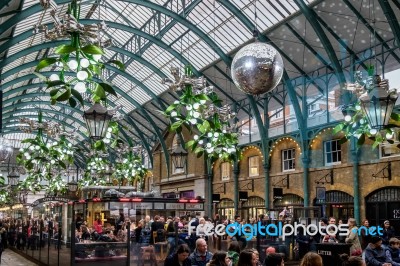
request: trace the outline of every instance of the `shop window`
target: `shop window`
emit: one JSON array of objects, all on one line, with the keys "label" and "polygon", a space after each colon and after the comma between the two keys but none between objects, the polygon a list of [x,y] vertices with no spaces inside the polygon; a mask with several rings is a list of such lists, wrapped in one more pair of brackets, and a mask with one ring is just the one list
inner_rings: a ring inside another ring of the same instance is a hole
[{"label": "shop window", "polygon": [[282,150],[282,165],[283,171],[288,171],[295,170],[295,148],[291,149]]},{"label": "shop window", "polygon": [[341,146],[339,142],[339,140],[330,140],[332,141],[328,141],[324,142],[325,154],[325,165],[329,165],[340,164],[341,162]]},{"label": "shop window", "polygon": [[223,162],[225,163],[221,163],[221,180],[224,181],[228,181],[230,178],[230,163],[228,162]]},{"label": "shop window", "polygon": [[249,170],[249,175],[250,177],[254,176],[258,176],[259,174],[259,157],[257,156],[253,156],[248,158]]}]

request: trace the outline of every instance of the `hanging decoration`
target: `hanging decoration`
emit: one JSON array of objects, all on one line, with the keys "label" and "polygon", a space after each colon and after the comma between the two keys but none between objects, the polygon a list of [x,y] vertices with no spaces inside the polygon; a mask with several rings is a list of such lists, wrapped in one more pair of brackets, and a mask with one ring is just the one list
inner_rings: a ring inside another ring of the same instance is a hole
[{"label": "hanging decoration", "polygon": [[[27,176],[20,185],[20,188],[26,189],[35,193],[43,189],[49,192],[56,193],[62,193],[66,192],[66,182],[62,177],[62,170],[73,164],[75,149],[72,144],[68,141],[64,135],[60,135],[60,140],[56,141],[51,141],[48,137],[45,141],[45,137],[43,134],[43,128],[38,128],[38,132],[35,138],[22,140],[22,144],[26,144],[26,148],[21,148],[17,157],[17,163],[25,168]],[[39,111],[39,123],[42,123],[42,113]]]},{"label": "hanging decoration", "polygon": [[75,129],[71,131],[66,131],[64,127],[61,124],[49,121],[42,122],[38,122],[37,120],[30,119],[25,117],[21,117],[19,120],[22,125],[19,126],[19,128],[22,132],[27,133],[31,133],[36,130],[41,129],[44,134],[53,138],[57,138],[61,135],[68,135],[70,136],[74,134],[77,130],[78,129]]},{"label": "hanging decoration", "polygon": [[78,187],[81,189],[87,186],[102,186],[106,185],[108,181],[106,177],[107,173],[107,168],[109,165],[109,161],[106,157],[109,155],[99,152],[95,151],[92,157],[87,157],[86,168],[81,179],[78,180]]},{"label": "hanging decoration", "polygon": [[9,202],[10,200],[10,196],[9,191],[6,186],[5,182],[5,178],[0,174],[0,206],[5,204]]},{"label": "hanging decoration", "polygon": [[[61,45],[55,48],[54,52],[59,58],[51,57],[43,59],[38,63],[35,74],[46,83],[50,93],[51,104],[68,101],[72,108],[76,106],[78,102],[83,106],[84,104],[82,94],[87,93],[91,96],[94,103],[105,102],[107,98],[107,94],[117,95],[111,84],[107,82],[103,75],[106,64],[112,64],[124,71],[124,64],[117,60],[112,60],[105,63],[101,62],[101,57],[104,53],[103,49],[111,44],[111,40],[104,40],[103,33],[107,27],[104,22],[92,25],[83,25],[79,23],[80,7],[77,0],[72,0],[71,4],[69,4],[67,14],[61,19],[56,16],[57,9],[57,5],[51,1],[41,1],[42,6],[46,9],[51,8],[50,13],[54,22],[54,27],[50,30],[44,26],[38,26],[36,32],[45,32],[45,37],[50,40],[71,36],[71,44],[67,45]],[[37,72],[49,66],[53,67],[59,72],[52,75],[48,78]],[[67,72],[72,72],[76,75],[71,78],[67,78]]]},{"label": "hanging decoration", "polygon": [[389,83],[387,79],[383,79],[378,75],[374,75],[374,68],[370,66],[368,78],[364,79],[361,71],[355,72],[355,82],[347,85],[345,89],[350,91],[358,97],[355,103],[343,106],[342,111],[345,120],[334,128],[334,133],[342,131],[345,135],[342,140],[343,143],[348,139],[353,136],[358,139],[358,145],[362,145],[365,141],[368,138],[374,141],[373,148],[384,142],[392,144],[397,140],[393,139],[394,128],[399,126],[396,122],[400,121],[400,115],[392,111],[398,97],[397,89],[389,89]]},{"label": "hanging decoration", "polygon": [[240,90],[247,94],[258,95],[272,91],[279,83],[282,77],[284,69],[282,57],[275,48],[268,44],[256,41],[256,42],[245,46],[237,52],[233,59],[231,67],[231,74],[233,81],[239,90]]},{"label": "hanging decoration", "polygon": [[268,44],[260,42],[258,38],[259,34],[257,27],[257,0],[254,3],[254,17],[255,27],[253,31],[253,37],[255,38],[255,42],[247,45],[240,49],[235,55],[232,61],[231,68],[231,77],[237,88],[247,94],[254,95],[258,95],[272,91],[279,83],[283,75],[284,67],[282,58],[278,51],[272,46]]},{"label": "hanging decoration", "polygon": [[14,149],[10,141],[10,140],[7,139],[3,137],[0,137],[0,163],[4,162],[10,158],[12,156]]},{"label": "hanging decoration", "polygon": [[[121,144],[115,149],[118,156],[115,163],[115,170],[113,175],[117,179],[120,184],[122,184],[124,180],[128,180],[133,186],[136,180],[138,184],[142,184],[145,177],[149,171],[143,164],[142,159],[142,151],[141,147],[130,147],[126,145]],[[140,191],[141,185],[138,185],[137,189]]]},{"label": "hanging decoration", "polygon": [[221,101],[216,93],[214,93],[212,87],[206,87],[206,82],[204,78],[192,78],[192,67],[189,65],[185,67],[185,73],[181,77],[177,68],[172,68],[171,72],[174,77],[175,81],[169,79],[163,80],[163,84],[169,85],[170,89],[181,91],[179,101],[176,101],[167,108],[164,113],[166,117],[171,119],[170,131],[178,133],[182,131],[182,126],[185,126],[194,136],[193,140],[186,141],[186,147],[195,153],[199,157],[205,154],[212,159],[218,159],[229,161],[240,157],[240,152],[238,148],[238,134],[236,128],[230,125],[229,121],[236,116],[229,105],[221,106]]}]

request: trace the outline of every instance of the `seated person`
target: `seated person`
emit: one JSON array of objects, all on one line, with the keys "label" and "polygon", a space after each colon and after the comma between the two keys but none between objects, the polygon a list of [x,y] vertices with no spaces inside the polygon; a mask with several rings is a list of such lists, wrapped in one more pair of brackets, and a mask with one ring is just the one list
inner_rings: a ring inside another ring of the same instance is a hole
[{"label": "seated person", "polygon": [[392,265],[389,260],[386,256],[385,250],[382,247],[382,239],[378,236],[375,236],[371,237],[371,242],[370,242],[365,250],[365,257],[366,265],[369,266],[390,266]]},{"label": "seated person", "polygon": [[400,244],[400,240],[396,238],[390,238],[389,242],[389,246],[386,249],[386,257],[388,261],[393,265],[391,266],[400,266],[400,248],[399,250]]}]

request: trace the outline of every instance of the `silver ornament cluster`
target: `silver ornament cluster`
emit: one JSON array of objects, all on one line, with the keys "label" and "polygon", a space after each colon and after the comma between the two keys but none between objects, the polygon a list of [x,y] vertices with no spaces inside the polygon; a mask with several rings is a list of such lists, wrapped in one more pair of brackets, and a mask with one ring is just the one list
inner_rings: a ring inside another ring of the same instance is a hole
[{"label": "silver ornament cluster", "polygon": [[269,92],[277,86],[282,78],[284,67],[282,58],[275,48],[268,44],[259,42],[255,42],[244,47],[235,55],[231,67],[231,75],[234,82],[237,87],[246,94],[257,95]]}]

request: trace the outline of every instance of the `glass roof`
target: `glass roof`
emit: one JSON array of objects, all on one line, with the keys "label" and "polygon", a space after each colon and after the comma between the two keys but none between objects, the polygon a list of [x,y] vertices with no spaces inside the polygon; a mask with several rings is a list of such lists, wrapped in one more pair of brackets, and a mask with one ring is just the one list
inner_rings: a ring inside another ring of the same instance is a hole
[{"label": "glass roof", "polygon": [[[296,85],[300,84],[296,79],[312,77],[317,71],[319,75],[333,73],[331,56],[335,55],[344,67],[349,64],[349,57],[351,53],[362,60],[369,56],[364,52],[376,44],[385,43],[385,55],[389,49],[394,47],[394,35],[386,17],[377,0],[349,0],[345,1],[325,0],[303,0],[316,15],[314,19],[322,26],[322,32],[317,32],[309,19],[303,15],[295,1],[291,0],[236,0],[232,1],[200,0],[185,1],[177,0],[153,0],[149,1],[127,0],[82,0],[80,18],[82,23],[92,23],[103,19],[108,26],[105,34],[112,39],[114,47],[127,51],[123,54],[107,48],[103,58],[104,62],[114,59],[122,60],[126,67],[124,76],[108,70],[107,79],[123,92],[118,97],[110,96],[113,105],[121,105],[123,116],[131,114],[139,129],[150,138],[155,134],[154,125],[162,132],[167,124],[159,112],[159,105],[155,98],[157,96],[168,104],[176,100],[176,94],[169,92],[167,87],[160,82],[163,76],[171,77],[170,66],[184,67],[177,55],[181,56],[214,83],[221,98],[228,103],[246,101],[246,96],[231,83],[229,61],[240,48],[253,40],[252,31],[256,26],[282,54],[286,72]],[[50,27],[53,23],[49,10],[44,10],[37,0],[24,1],[12,1],[0,10],[0,15],[15,10],[15,14],[0,17],[0,23],[4,25],[0,32],[0,57],[10,61],[0,62],[4,95],[5,107],[14,104],[13,97],[20,96],[19,102],[42,101],[44,106],[49,104],[49,97],[44,94],[40,96],[43,91],[38,79],[30,76],[36,65],[31,63],[53,54],[54,47],[43,45],[49,42],[44,37],[43,33],[32,33],[36,25],[46,25]],[[399,51],[393,49],[385,60],[389,71],[394,70],[400,59]],[[60,18],[66,13],[69,0],[55,0],[58,6],[57,14]],[[281,107],[282,103],[278,96],[269,101],[268,110],[275,110]],[[309,97],[322,96],[321,88],[310,86]],[[332,54],[320,38],[323,33],[333,48]],[[400,21],[400,13],[395,3],[389,3],[395,12],[396,21]],[[136,141],[138,134],[130,127],[127,134]],[[80,113],[74,112],[73,117],[82,121]],[[371,33],[376,35],[376,43],[371,43]],[[61,112],[62,108],[51,106],[52,110]],[[283,93],[284,88],[281,84],[276,91]],[[75,123],[70,119],[66,118],[64,122]],[[137,105],[145,106],[146,112],[141,109]],[[243,109],[241,116],[247,115]],[[145,114],[149,114],[151,122]],[[127,119],[124,123],[131,124]],[[373,25],[374,32],[370,33]]]}]

